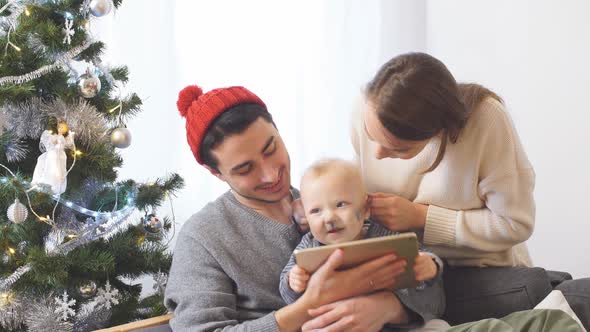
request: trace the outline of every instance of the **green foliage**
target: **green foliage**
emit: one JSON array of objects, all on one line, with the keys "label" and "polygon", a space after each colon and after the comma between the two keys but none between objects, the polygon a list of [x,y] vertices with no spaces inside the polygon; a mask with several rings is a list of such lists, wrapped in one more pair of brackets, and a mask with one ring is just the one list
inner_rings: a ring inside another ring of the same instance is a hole
[{"label": "green foliage", "polygon": [[[9,164],[5,154],[7,146],[11,141],[10,128],[0,128],[0,163],[8,165],[17,176],[0,183],[0,258],[0,279],[9,276],[19,267],[29,263],[32,269],[11,286],[11,290],[29,296],[43,296],[65,290],[77,301],[77,308],[87,300],[78,291],[80,286],[94,280],[100,288],[108,281],[121,292],[119,302],[113,309],[110,326],[166,313],[161,294],[155,294],[140,300],[141,286],[132,282],[135,278],[169,270],[172,258],[165,242],[172,225],[170,218],[159,216],[165,225],[161,234],[147,234],[138,220],[132,220],[131,226],[120,230],[106,238],[89,243],[63,254],[49,254],[45,248],[47,236],[55,229],[38,217],[58,218],[66,207],[63,200],[54,210],[55,201],[49,194],[28,189],[39,155],[39,138],[22,138],[21,142],[29,153],[19,162]],[[20,48],[20,52],[10,47],[0,55],[0,77],[20,76],[54,64],[72,49],[85,44],[89,36],[84,26],[88,19],[79,13],[83,0],[62,0],[26,3],[30,15],[21,15],[15,30],[10,32],[10,41]],[[67,178],[67,190],[61,199],[75,201],[83,197],[83,184],[89,180],[113,184],[117,179],[117,168],[122,166],[123,160],[108,140],[107,131],[105,138],[84,144],[77,142],[77,149],[82,153],[75,156],[75,164]],[[153,210],[165,203],[166,195],[173,195],[184,186],[183,179],[177,174],[170,174],[149,184],[136,183],[133,179],[117,183],[118,190],[106,187],[95,194],[85,207],[95,211],[110,211],[116,208],[120,209],[135,192],[136,207],[142,211]],[[81,98],[76,77],[65,67],[57,66],[40,77],[21,84],[0,84],[0,112],[6,103],[21,103],[35,97],[47,102],[58,98],[69,104],[77,103]],[[141,112],[142,100],[136,93],[120,96],[121,87],[131,79],[128,68],[123,65],[109,68],[109,73],[100,74],[101,92],[93,98],[86,99],[107,121],[112,129],[119,125],[119,118],[125,122]],[[73,60],[97,64],[107,47],[103,42],[95,41]],[[5,211],[14,202],[15,196],[30,209],[26,222],[14,224],[8,220]],[[69,45],[63,43],[63,31],[66,12],[74,14],[73,25],[75,32]],[[74,164],[74,151],[67,151],[67,168]],[[75,212],[76,223],[83,223],[88,216]],[[9,35],[1,34],[0,46],[6,45]],[[62,243],[77,240],[74,236],[64,236]],[[0,167],[0,176],[10,176],[4,169]],[[115,7],[121,6],[121,0],[113,0]],[[55,220],[61,228],[64,220]],[[0,7],[6,4],[7,0],[0,0]],[[11,14],[9,9],[0,15]]]},{"label": "green foliage", "polygon": [[173,194],[179,190],[184,186],[184,181],[178,174],[174,173],[163,179],[156,179],[153,184],[147,184],[139,186],[139,191],[136,200],[136,204],[139,209],[145,209],[148,207],[158,207],[161,205],[166,193]]}]

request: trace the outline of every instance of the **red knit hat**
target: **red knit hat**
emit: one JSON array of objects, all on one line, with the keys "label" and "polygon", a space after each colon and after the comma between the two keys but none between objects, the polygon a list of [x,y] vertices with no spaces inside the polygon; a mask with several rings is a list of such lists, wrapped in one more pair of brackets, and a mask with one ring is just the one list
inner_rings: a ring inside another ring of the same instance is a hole
[{"label": "red knit hat", "polygon": [[203,161],[200,155],[200,148],[202,140],[212,122],[222,113],[226,110],[236,105],[246,103],[252,103],[259,104],[266,107],[263,101],[253,93],[245,88],[240,86],[236,86],[214,89],[204,94],[201,88],[195,85],[191,85],[186,87],[180,91],[177,103],[177,107],[181,115],[186,119],[187,141],[198,163],[203,165]]}]

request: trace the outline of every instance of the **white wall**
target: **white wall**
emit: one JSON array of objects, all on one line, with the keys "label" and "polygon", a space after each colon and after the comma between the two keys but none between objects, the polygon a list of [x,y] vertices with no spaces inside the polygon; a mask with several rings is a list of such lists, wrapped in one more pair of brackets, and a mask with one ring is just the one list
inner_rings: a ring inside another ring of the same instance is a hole
[{"label": "white wall", "polygon": [[567,271],[578,277],[590,277],[590,259],[589,252],[590,218],[585,210],[590,196],[590,150],[587,145],[590,140],[588,96],[590,85],[590,22],[587,18],[590,11],[590,2],[582,0],[552,1],[516,1],[504,0],[489,1],[455,0],[455,1],[427,1],[427,50],[447,64],[458,80],[479,82],[498,92],[506,101],[522,141],[536,172],[535,196],[537,207],[536,229],[528,244],[535,264],[550,269]]}]

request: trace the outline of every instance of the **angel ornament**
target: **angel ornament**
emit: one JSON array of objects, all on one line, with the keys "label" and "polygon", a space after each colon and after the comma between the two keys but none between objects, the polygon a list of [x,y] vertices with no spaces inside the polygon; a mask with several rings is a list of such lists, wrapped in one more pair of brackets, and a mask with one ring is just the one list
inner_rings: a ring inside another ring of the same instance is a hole
[{"label": "angel ornament", "polygon": [[57,132],[50,130],[45,130],[41,136],[40,141],[40,149],[43,153],[38,158],[31,184],[36,185],[41,184],[48,185],[53,193],[60,196],[66,190],[67,182],[67,171],[66,167],[67,159],[65,149],[75,149],[74,136],[75,133],[68,130],[68,127],[65,121],[62,120],[57,123]]}]

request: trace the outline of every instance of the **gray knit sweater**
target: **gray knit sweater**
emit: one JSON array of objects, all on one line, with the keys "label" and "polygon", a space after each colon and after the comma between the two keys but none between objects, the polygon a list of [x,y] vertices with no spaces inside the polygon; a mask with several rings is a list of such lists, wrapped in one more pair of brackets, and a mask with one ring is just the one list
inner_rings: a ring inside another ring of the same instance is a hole
[{"label": "gray knit sweater", "polygon": [[174,331],[279,331],[274,315],[274,311],[286,305],[279,292],[279,277],[292,252],[302,238],[295,225],[285,225],[269,219],[239,203],[229,191],[207,205],[184,224],[178,236],[165,295],[165,305],[175,314],[170,324]]}]

